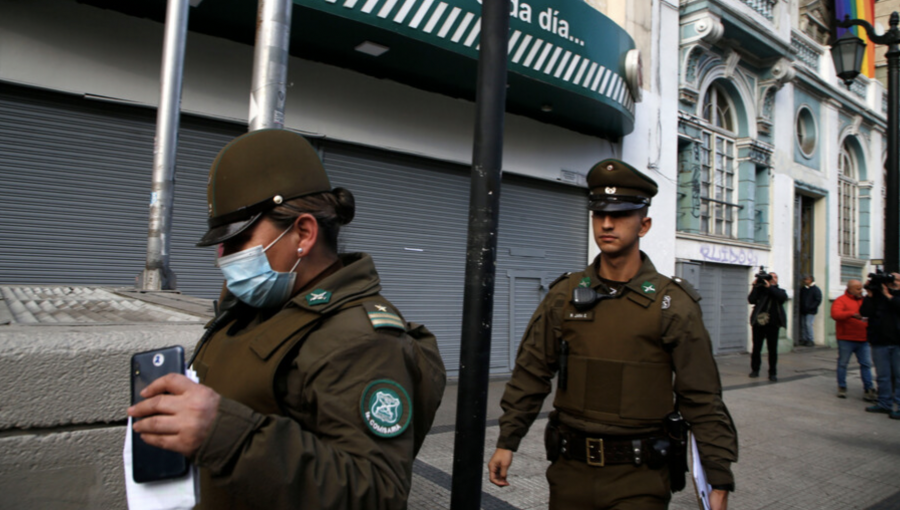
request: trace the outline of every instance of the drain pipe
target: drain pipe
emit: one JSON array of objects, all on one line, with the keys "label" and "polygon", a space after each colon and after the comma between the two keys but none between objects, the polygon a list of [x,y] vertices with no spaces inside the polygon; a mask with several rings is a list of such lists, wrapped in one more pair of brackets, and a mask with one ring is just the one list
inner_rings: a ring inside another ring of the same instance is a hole
[{"label": "drain pipe", "polygon": [[284,125],[284,117],[291,20],[293,0],[259,0],[256,38],[249,115],[248,130],[253,131],[261,129],[282,129]]},{"label": "drain pipe", "polygon": [[169,261],[174,193],[174,180],[183,78],[183,68],[186,42],[189,0],[168,0],[167,7],[161,76],[160,98],[157,116],[150,204],[146,266],[140,277],[140,289],[149,291],[170,290],[177,288],[176,278],[169,265]]}]

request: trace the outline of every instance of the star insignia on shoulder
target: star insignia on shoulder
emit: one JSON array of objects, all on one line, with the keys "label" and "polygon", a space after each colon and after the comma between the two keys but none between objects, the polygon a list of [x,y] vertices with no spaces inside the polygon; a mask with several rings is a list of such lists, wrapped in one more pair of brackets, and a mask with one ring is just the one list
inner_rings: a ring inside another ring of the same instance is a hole
[{"label": "star insignia on shoulder", "polygon": [[383,312],[387,312],[387,307],[382,305],[375,305],[375,307],[378,311]]}]

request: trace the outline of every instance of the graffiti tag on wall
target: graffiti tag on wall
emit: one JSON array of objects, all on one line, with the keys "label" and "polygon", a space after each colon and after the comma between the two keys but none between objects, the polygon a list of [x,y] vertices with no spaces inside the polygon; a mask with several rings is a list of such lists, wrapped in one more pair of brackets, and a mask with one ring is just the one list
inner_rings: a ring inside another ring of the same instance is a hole
[{"label": "graffiti tag on wall", "polygon": [[740,265],[754,266],[758,265],[758,255],[752,250],[727,246],[713,245],[701,245],[700,250],[701,257],[706,261],[722,263]]}]

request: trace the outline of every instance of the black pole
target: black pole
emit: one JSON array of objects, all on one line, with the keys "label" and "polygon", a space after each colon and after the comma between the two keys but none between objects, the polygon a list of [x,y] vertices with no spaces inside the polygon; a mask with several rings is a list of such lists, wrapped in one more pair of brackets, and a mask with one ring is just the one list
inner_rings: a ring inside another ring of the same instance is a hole
[{"label": "black pole", "polygon": [[451,510],[475,510],[481,508],[481,501],[486,411],[496,265],[496,255],[501,177],[507,69],[507,55],[510,5],[508,0],[482,0],[482,24],[476,98],[476,118],[471,179],[464,301],[451,501]]},{"label": "black pole", "polygon": [[[900,178],[900,168],[898,168],[898,150],[900,150],[900,128],[898,122],[900,103],[900,51],[896,38],[889,46],[886,55],[888,63],[888,110],[887,114],[888,122],[886,174],[886,201],[884,243],[885,270],[889,272],[900,272],[900,198]],[[891,16],[891,27],[896,30],[898,21],[898,13],[894,12]]]}]

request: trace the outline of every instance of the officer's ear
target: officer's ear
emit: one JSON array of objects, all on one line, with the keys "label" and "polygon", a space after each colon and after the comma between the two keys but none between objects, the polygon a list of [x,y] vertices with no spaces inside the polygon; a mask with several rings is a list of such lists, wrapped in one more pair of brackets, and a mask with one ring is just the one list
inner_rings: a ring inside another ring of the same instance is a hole
[{"label": "officer's ear", "polygon": [[637,236],[641,237],[645,236],[652,226],[652,218],[645,216],[641,219],[641,227]]},{"label": "officer's ear", "polygon": [[319,226],[315,217],[308,213],[301,213],[294,221],[293,230],[297,240],[297,248],[303,251],[299,253],[309,254],[317,242],[319,234]]}]

